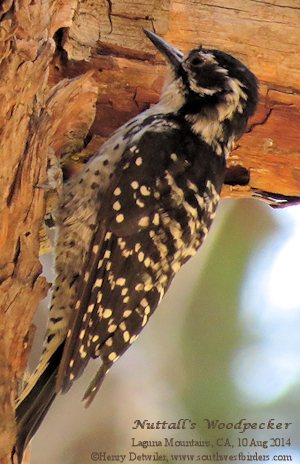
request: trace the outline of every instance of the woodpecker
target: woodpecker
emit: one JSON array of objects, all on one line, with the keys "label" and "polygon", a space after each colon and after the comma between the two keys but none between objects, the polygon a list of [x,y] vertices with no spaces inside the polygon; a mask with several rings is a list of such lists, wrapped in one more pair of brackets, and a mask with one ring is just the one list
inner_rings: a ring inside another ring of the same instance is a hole
[{"label": "woodpecker", "polygon": [[88,163],[83,171],[69,180],[64,186],[59,206],[56,212],[57,238],[55,264],[56,274],[43,353],[38,365],[17,402],[16,412],[18,431],[17,454],[21,456],[58,392],[67,392],[75,380],[81,375],[90,359],[100,357],[102,365],[84,395],[87,405],[92,401],[109,369],[137,338],[165,294],[174,276],[186,261],[195,254],[205,238],[215,214],[225,174],[226,160],[236,141],[245,131],[248,119],[254,113],[258,98],[258,85],[255,76],[237,59],[222,51],[200,47],[194,49],[185,55],[152,32],[144,31],[169,64],[171,74],[158,103],[132,119],[116,131]]}]

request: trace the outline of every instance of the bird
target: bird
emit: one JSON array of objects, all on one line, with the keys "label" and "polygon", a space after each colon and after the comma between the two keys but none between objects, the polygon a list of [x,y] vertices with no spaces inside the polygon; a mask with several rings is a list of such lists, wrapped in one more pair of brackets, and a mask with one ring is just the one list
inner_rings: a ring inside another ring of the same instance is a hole
[{"label": "bird", "polygon": [[120,127],[88,162],[82,171],[65,182],[55,217],[57,236],[55,251],[55,278],[42,358],[16,402],[17,439],[16,450],[20,460],[26,447],[38,428],[57,394],[67,392],[75,380],[78,379],[91,359],[100,358],[101,366],[83,396],[86,406],[91,403],[111,367],[135,341],[166,293],[176,273],[197,251],[207,235],[216,212],[225,175],[226,161],[236,142],[245,131],[249,117],[254,114],[258,100],[258,82],[254,74],[236,58],[222,51],[199,46],[184,54],[155,33],[145,30],[145,34],[167,62],[170,72],[158,102]]}]

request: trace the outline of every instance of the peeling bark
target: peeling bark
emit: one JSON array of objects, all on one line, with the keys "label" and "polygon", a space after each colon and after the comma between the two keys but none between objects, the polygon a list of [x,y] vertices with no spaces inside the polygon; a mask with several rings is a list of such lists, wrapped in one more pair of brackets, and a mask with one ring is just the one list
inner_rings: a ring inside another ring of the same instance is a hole
[{"label": "peeling bark", "polygon": [[35,186],[45,183],[48,153],[50,149],[60,158],[71,157],[76,165],[76,158],[89,158],[119,125],[158,100],[166,69],[162,59],[142,32],[142,27],[153,30],[184,51],[200,43],[207,47],[219,48],[235,55],[247,64],[258,77],[261,83],[259,108],[245,135],[238,143],[229,160],[227,177],[222,196],[241,197],[257,194],[271,201],[280,198],[296,201],[300,194],[300,68],[299,64],[300,32],[300,0],[265,1],[253,0],[144,0],[38,0],[34,2],[5,0],[0,3],[0,151],[2,158],[0,181],[0,299],[1,303],[0,348],[0,463],[10,462],[14,439],[13,403],[16,392],[16,380],[21,378],[26,365],[32,335],[31,322],[37,304],[45,295],[49,287],[41,272],[39,260],[39,231],[45,211],[45,191]]},{"label": "peeling bark", "polygon": [[[16,380],[21,378],[27,363],[27,358],[30,347],[31,322],[38,302],[46,295],[49,285],[41,274],[42,269],[39,260],[39,231],[45,211],[44,191],[34,186],[47,182],[46,171],[48,151],[51,147],[58,156],[83,147],[83,140],[94,118],[97,89],[90,72],[81,78],[70,80],[64,80],[50,89],[48,85],[49,67],[55,51],[55,44],[49,34],[54,22],[61,24],[57,11],[54,12],[54,4],[40,1],[33,3],[24,0],[18,3],[10,2],[2,3],[0,16],[1,20],[0,109],[0,142],[2,161],[0,183],[1,192],[0,225],[0,299],[1,303],[0,348],[1,355],[0,364],[0,463],[10,462],[15,439],[14,410],[14,400],[16,393]],[[62,12],[64,16],[71,17],[64,8]]]},{"label": "peeling bark", "polygon": [[[80,37],[72,35],[72,54],[70,48],[71,30],[66,32],[66,43],[62,46],[71,60],[61,60],[61,55],[56,57],[61,64],[60,73],[51,73],[50,81],[56,82],[63,76],[73,77],[88,69],[100,70],[96,77],[99,90],[96,118],[91,131],[92,136],[103,142],[117,127],[142,110],[157,101],[166,70],[161,57],[143,35],[142,28],[146,27],[162,35],[173,44],[186,51],[201,42],[204,46],[222,49],[235,55],[247,64],[258,77],[261,83],[259,108],[249,127],[249,131],[239,142],[228,163],[231,185],[224,185],[223,197],[251,197],[257,190],[279,194],[286,197],[300,195],[300,134],[298,129],[300,124],[300,86],[299,43],[300,2],[293,0],[287,0],[281,3],[249,0],[220,1],[179,0],[142,2],[114,0],[108,1],[97,1],[100,14],[93,22],[99,21],[99,40],[84,46],[91,39],[84,13],[79,7],[76,22],[85,26],[80,29]],[[247,186],[237,178],[233,183],[234,166],[241,166],[248,172],[249,180]],[[82,47],[79,59],[73,52],[78,47]]]}]

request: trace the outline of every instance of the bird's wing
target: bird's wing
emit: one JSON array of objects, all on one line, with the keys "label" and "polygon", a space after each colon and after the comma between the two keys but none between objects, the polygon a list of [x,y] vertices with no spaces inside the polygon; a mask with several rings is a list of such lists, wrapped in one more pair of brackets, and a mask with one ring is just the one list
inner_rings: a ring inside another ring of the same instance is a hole
[{"label": "bird's wing", "polygon": [[185,246],[185,240],[191,233],[185,207],[178,203],[179,188],[174,190],[174,176],[181,179],[187,165],[181,156],[174,155],[179,143],[174,133],[146,133],[138,143],[127,150],[116,170],[116,174],[99,215],[98,227],[94,235],[89,254],[79,281],[77,299],[58,375],[57,388],[67,391],[75,379],[79,377],[91,357],[101,357],[103,365],[90,387],[85,397],[89,401],[97,391],[104,375],[112,364],[130,345],[137,337],[161,299],[177,268],[172,261],[179,248]]}]

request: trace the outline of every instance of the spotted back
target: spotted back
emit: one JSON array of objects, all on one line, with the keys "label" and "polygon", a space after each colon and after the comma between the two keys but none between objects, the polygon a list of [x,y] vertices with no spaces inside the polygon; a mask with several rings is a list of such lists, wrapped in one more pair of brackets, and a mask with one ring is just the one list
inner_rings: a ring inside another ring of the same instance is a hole
[{"label": "spotted back", "polygon": [[156,131],[150,121],[148,131],[146,125],[139,140],[132,138],[116,168],[105,203],[99,211],[98,222],[88,257],[78,283],[77,300],[59,372],[58,387],[65,391],[82,372],[90,358],[101,357],[103,364],[100,373],[92,383],[86,395],[87,402],[92,399],[109,367],[119,358],[137,337],[165,293],[173,277],[185,261],[194,254],[206,235],[215,212],[224,175],[225,166],[224,159],[216,155],[209,146],[186,128],[185,123],[179,120],[172,130]]}]

